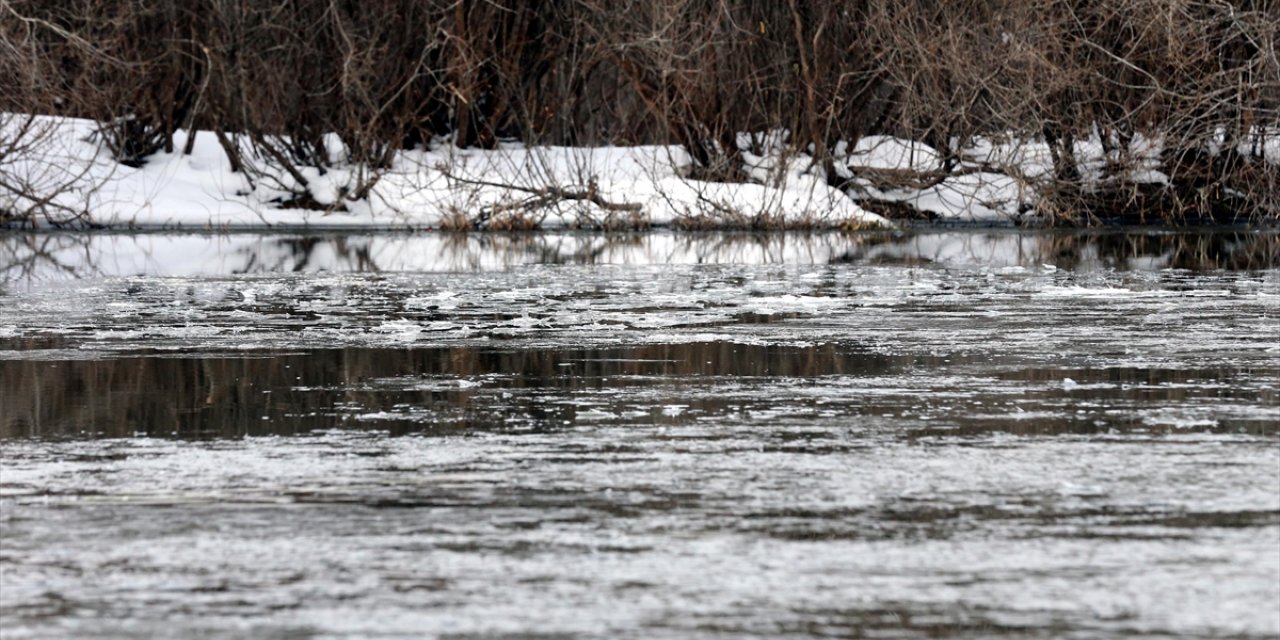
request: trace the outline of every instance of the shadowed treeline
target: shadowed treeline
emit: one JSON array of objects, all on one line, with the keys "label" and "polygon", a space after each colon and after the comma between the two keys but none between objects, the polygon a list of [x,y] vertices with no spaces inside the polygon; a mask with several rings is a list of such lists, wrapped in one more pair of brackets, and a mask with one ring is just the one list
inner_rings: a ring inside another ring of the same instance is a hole
[{"label": "shadowed treeline", "polygon": [[[554,0],[546,2],[415,0],[184,3],[174,0],[9,0],[0,5],[0,112],[55,113],[96,119],[104,142],[121,162],[137,166],[158,150],[174,151],[176,130],[200,130],[217,139],[233,168],[262,181],[276,174],[259,168],[270,164],[305,188],[307,168],[359,165],[362,171],[344,198],[364,199],[396,152],[443,136],[459,147],[495,148],[502,139],[538,145],[679,144],[695,162],[689,175],[712,180],[741,180],[744,157],[771,153],[780,139],[789,155],[806,155],[828,181],[874,209],[891,210],[864,189],[867,181],[925,188],[959,172],[992,171],[1030,182],[1016,152],[962,167],[964,150],[1009,140],[1032,142],[1051,156],[1052,179],[1043,194],[1045,212],[1063,219],[1088,220],[1104,217],[1207,219],[1277,215],[1277,165],[1262,161],[1280,133],[1280,7],[1275,0],[1053,0],[1048,2],[896,0],[863,2],[722,0]],[[933,167],[852,175],[839,162],[850,145],[881,133],[917,141],[939,151]],[[1167,174],[1168,184],[1139,181],[1132,174],[1152,168]],[[1081,145],[1094,146],[1105,162],[1090,166]],[[1163,151],[1153,167],[1144,155],[1154,141]],[[311,206],[302,187],[291,206]],[[331,133],[342,143],[337,155],[325,137]]]}]

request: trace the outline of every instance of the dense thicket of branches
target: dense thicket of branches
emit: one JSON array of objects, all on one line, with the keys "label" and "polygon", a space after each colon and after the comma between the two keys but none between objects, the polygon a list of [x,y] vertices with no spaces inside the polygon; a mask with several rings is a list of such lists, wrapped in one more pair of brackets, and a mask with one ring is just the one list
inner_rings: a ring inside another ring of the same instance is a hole
[{"label": "dense thicket of branches", "polygon": [[[840,147],[870,134],[890,134],[927,143],[942,151],[938,176],[956,170],[959,151],[980,135],[1042,141],[1052,149],[1054,188],[1049,199],[1067,210],[1102,211],[1137,204],[1163,212],[1205,216],[1228,210],[1275,217],[1280,186],[1275,166],[1260,161],[1265,144],[1280,133],[1280,0],[743,0],[298,0],[272,3],[253,0],[0,0],[0,112],[57,113],[97,119],[106,142],[121,162],[137,164],[157,150],[173,148],[176,128],[213,131],[237,169],[252,173],[260,161],[283,167],[305,184],[297,168],[353,161],[373,169],[389,163],[395,150],[447,134],[459,146],[491,147],[506,137],[530,143],[571,145],[669,143],[684,145],[695,160],[697,177],[734,180],[741,152],[763,141],[739,133],[788,130],[791,148],[812,155],[833,185],[849,187],[847,172],[833,170]],[[1118,176],[1138,140],[1163,140],[1162,169],[1172,180],[1157,193],[1095,179],[1084,189],[1075,143],[1086,138],[1102,142]],[[334,157],[324,139],[332,132],[344,143],[343,157]]]}]

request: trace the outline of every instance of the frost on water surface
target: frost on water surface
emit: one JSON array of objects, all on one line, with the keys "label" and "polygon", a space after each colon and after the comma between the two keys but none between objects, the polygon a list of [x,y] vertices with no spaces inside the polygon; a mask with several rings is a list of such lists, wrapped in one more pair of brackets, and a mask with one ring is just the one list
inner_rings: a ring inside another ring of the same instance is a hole
[{"label": "frost on water surface", "polygon": [[11,267],[0,287],[0,561],[5,637],[88,635],[597,637],[1062,636],[1275,636],[1280,595],[1279,288],[1274,234],[1126,235],[933,233],[907,236],[353,236],[16,236],[2,239]]}]

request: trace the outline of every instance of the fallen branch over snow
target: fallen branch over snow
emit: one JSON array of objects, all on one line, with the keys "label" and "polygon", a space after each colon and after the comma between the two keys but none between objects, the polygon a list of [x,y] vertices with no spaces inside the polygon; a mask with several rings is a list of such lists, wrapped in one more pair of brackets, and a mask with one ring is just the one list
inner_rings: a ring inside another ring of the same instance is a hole
[{"label": "fallen branch over snow", "polygon": [[605,211],[635,214],[643,212],[643,205],[638,203],[616,202],[605,199],[600,193],[595,177],[589,178],[586,187],[568,188],[552,185],[541,187],[527,187],[519,185],[459,176],[451,171],[446,164],[438,164],[435,168],[446,178],[456,183],[476,187],[488,187],[514,191],[529,194],[529,198],[515,202],[500,203],[481,207],[474,222],[475,226],[485,226],[496,214],[514,211],[534,211],[554,205],[561,202],[574,201],[590,202]]}]

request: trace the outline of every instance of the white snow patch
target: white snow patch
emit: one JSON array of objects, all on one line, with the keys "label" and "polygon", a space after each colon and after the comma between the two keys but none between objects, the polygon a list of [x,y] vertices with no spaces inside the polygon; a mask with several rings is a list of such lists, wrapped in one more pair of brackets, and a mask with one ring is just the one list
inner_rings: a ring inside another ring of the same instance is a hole
[{"label": "white snow patch", "polygon": [[[777,178],[761,184],[709,183],[683,177],[692,159],[678,146],[576,148],[548,146],[532,148],[508,143],[495,150],[459,149],[444,143],[399,153],[364,201],[350,201],[342,195],[356,186],[357,167],[301,168],[307,189],[281,171],[280,188],[249,184],[244,175],[234,172],[212,134],[197,131],[191,154],[155,153],[140,169],[118,165],[92,140],[92,121],[41,116],[42,125],[52,130],[32,156],[2,162],[0,170],[29,177],[38,192],[57,192],[51,203],[63,211],[46,216],[54,221],[87,212],[98,225],[198,229],[286,227],[331,228],[434,228],[459,215],[474,216],[483,210],[515,205],[550,187],[582,193],[593,190],[609,203],[638,206],[634,222],[662,225],[690,217],[712,225],[746,224],[761,220],[792,224],[849,225],[861,227],[893,227],[883,218],[860,208],[846,195],[796,166],[783,168]],[[586,199],[565,199],[519,213],[544,228],[629,224],[626,212],[610,211]],[[302,190],[331,211],[280,208],[278,202],[292,198]],[[12,198],[0,204],[20,212],[34,203]],[[184,148],[191,133],[179,130],[174,139],[176,148]]]}]

